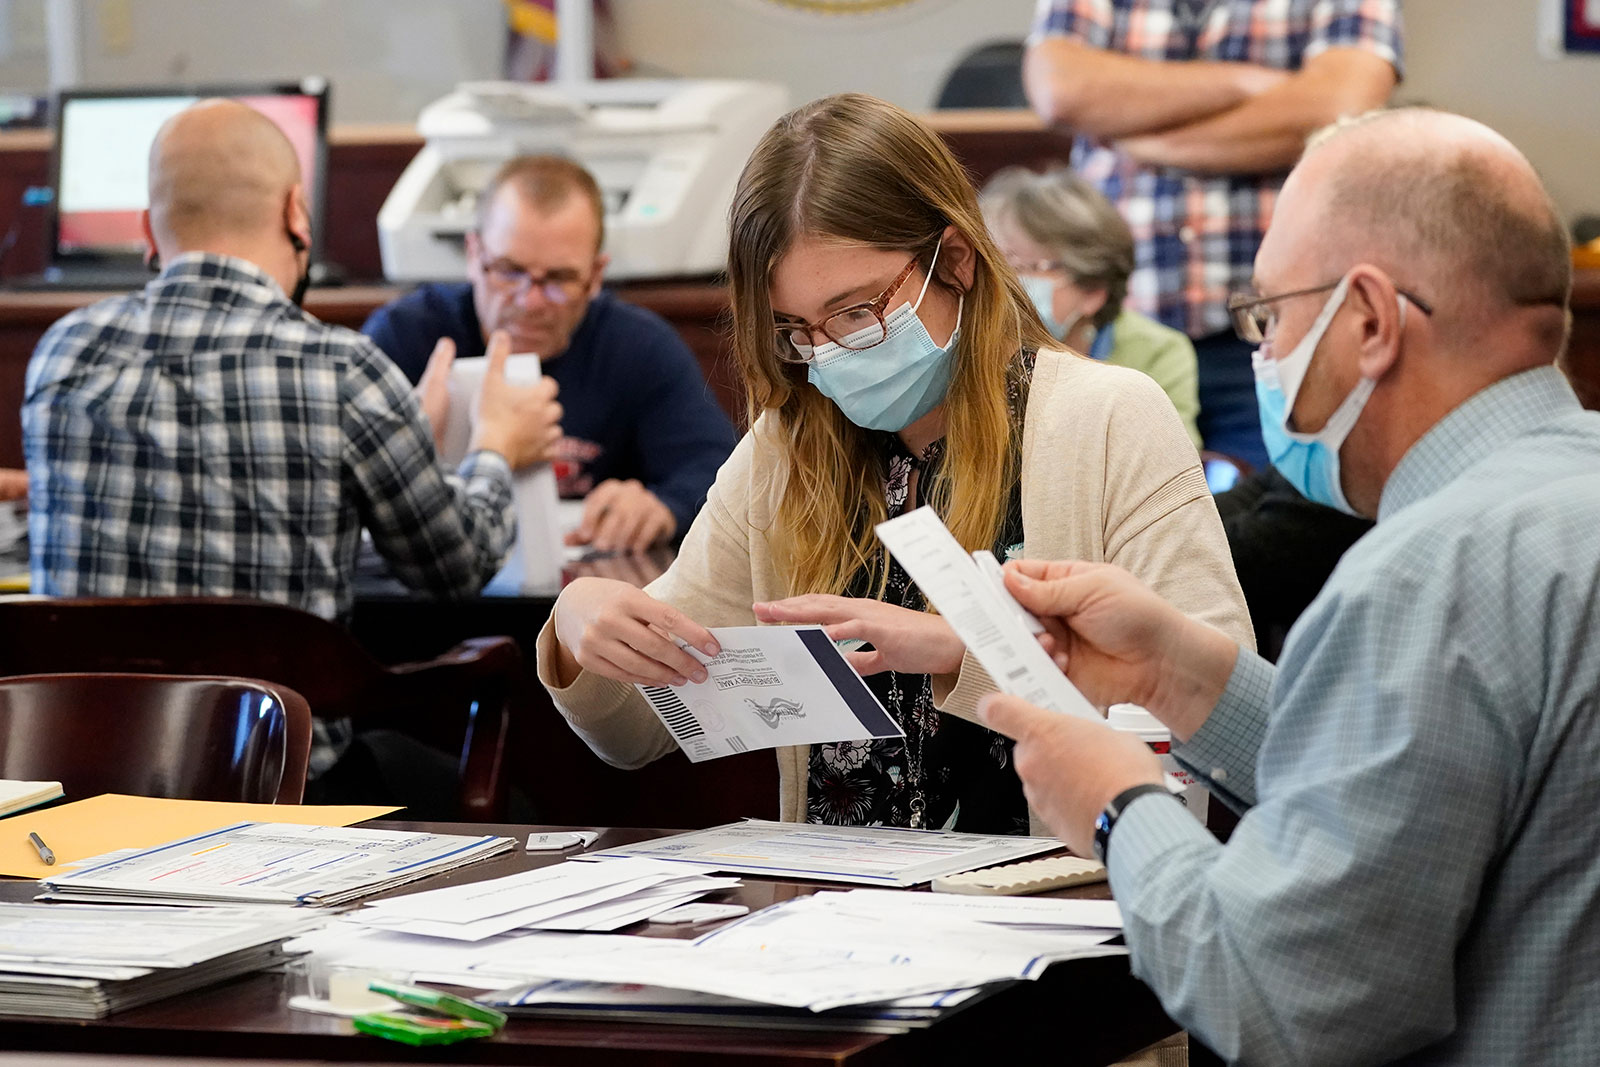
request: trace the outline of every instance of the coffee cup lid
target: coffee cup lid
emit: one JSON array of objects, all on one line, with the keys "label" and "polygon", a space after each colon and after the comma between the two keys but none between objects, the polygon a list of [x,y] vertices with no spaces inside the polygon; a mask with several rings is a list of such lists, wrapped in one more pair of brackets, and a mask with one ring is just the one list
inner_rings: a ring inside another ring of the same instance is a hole
[{"label": "coffee cup lid", "polygon": [[1111,705],[1108,711],[1107,722],[1114,729],[1138,734],[1144,741],[1170,741],[1171,736],[1169,728],[1143,707],[1129,703]]}]

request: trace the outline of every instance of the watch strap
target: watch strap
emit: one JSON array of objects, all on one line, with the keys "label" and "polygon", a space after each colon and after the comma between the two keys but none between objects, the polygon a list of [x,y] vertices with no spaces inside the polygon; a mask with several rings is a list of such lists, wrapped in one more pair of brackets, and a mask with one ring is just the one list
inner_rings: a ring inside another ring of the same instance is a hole
[{"label": "watch strap", "polygon": [[1172,795],[1164,784],[1146,782],[1126,789],[1113,798],[1096,820],[1093,847],[1097,859],[1104,865],[1107,861],[1111,833],[1122,813],[1138,798],[1149,793]]}]

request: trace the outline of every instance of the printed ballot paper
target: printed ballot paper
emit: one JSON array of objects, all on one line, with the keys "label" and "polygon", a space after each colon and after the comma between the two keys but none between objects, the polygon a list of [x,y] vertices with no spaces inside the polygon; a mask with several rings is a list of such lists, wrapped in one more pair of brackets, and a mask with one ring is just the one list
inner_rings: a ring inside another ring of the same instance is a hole
[{"label": "printed ballot paper", "polygon": [[899,728],[820,626],[788,627],[716,627],[710,631],[723,649],[715,658],[687,649],[707,667],[707,681],[679,686],[637,686],[690,761],[697,762],[757,749],[904,736]]},{"label": "printed ballot paper", "polygon": [[[513,474],[514,504],[517,521],[517,541],[503,569],[490,583],[509,592],[524,588],[558,590],[565,555],[556,481],[552,468],[546,463]],[[468,451],[487,362],[487,357],[459,359],[452,364],[449,386],[449,408],[439,457],[452,468],[460,463]],[[539,356],[532,354],[513,354],[507,358],[506,377],[512,384],[529,385],[541,377]]]},{"label": "printed ballot paper", "polygon": [[857,827],[749,820],[576,856],[574,862],[603,861],[640,857],[699,865],[725,872],[902,887],[923,883],[942,875],[994,865],[1061,848],[1061,841],[1050,838],[979,834],[873,826]]},{"label": "printed ballot paper", "polygon": [[984,562],[969,556],[930,507],[923,507],[875,527],[879,537],[928,599],[941,613],[1001,690],[1044,708],[1103,721],[1100,714],[1055,665],[1037,641],[1038,624],[1008,593],[992,558]]}]

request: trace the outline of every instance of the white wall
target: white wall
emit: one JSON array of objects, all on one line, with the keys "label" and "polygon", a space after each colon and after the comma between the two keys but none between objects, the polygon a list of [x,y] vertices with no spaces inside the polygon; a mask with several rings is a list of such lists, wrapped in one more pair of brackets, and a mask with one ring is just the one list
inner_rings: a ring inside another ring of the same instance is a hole
[{"label": "white wall", "polygon": [[1545,59],[1538,53],[1533,0],[1406,0],[1409,76],[1397,99],[1427,103],[1466,114],[1499,130],[1525,152],[1540,171],[1558,205],[1569,219],[1583,213],[1600,214],[1600,56]]},{"label": "white wall", "polygon": [[931,108],[945,76],[961,56],[984,43],[1025,38],[1031,24],[1035,0],[915,0],[878,14],[819,14],[793,9],[776,0],[611,0],[622,48],[640,64],[641,72],[766,79],[788,84],[795,104],[836,92],[861,90],[913,109]]},{"label": "white wall", "polygon": [[[80,6],[82,83],[95,86],[258,81],[321,74],[330,78],[335,123],[411,121],[423,105],[441,96],[461,80],[498,76],[503,52],[505,13],[501,0],[73,0]],[[0,66],[0,81],[11,84],[10,72]],[[0,0],[19,5],[31,0]]]}]

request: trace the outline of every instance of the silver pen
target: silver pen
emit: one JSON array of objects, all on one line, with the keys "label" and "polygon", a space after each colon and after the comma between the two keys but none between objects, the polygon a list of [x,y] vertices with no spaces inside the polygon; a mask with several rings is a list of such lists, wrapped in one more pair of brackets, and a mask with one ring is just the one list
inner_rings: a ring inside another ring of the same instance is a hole
[{"label": "silver pen", "polygon": [[54,865],[56,861],[55,854],[35,832],[29,832],[28,837],[31,843],[38,853],[40,860],[47,865]]}]

